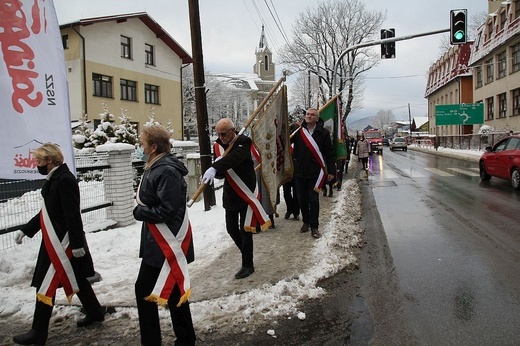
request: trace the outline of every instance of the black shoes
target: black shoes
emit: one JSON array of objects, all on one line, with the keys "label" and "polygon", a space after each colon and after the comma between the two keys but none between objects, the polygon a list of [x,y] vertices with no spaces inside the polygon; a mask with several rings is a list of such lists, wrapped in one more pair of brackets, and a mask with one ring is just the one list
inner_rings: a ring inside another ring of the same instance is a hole
[{"label": "black shoes", "polygon": [[34,329],[32,329],[26,333],[14,336],[13,338],[13,342],[20,345],[45,345],[48,336],[47,333],[41,333]]},{"label": "black shoes", "polygon": [[312,230],[311,228],[311,236],[317,239],[321,237],[321,235],[317,228],[313,228]]},{"label": "black shoes", "polygon": [[252,267],[241,267],[241,269],[235,274],[235,278],[238,279],[246,278],[247,277],[254,273],[254,268]]},{"label": "black shoes", "polygon": [[291,214],[290,212],[286,212],[284,216],[284,219],[289,219]]},{"label": "black shoes", "polygon": [[297,215],[296,214],[293,218],[293,220],[298,221],[299,220],[299,216]]},{"label": "black shoes", "polygon": [[84,318],[77,321],[77,326],[80,327],[86,327],[96,322],[100,322],[104,321],[105,309],[106,308],[102,307],[95,313],[91,314],[87,314]]},{"label": "black shoes", "polygon": [[310,225],[305,223],[304,222],[300,230],[301,233],[305,233],[305,232],[309,231],[309,229]]}]

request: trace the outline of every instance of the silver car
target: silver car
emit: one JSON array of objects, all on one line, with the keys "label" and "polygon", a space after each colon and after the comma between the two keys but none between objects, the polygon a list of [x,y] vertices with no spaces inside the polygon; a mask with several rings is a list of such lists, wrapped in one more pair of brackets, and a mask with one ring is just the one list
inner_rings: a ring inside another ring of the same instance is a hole
[{"label": "silver car", "polygon": [[390,150],[393,151],[397,149],[401,149],[402,150],[407,151],[407,141],[405,138],[401,137],[395,137],[390,143]]}]

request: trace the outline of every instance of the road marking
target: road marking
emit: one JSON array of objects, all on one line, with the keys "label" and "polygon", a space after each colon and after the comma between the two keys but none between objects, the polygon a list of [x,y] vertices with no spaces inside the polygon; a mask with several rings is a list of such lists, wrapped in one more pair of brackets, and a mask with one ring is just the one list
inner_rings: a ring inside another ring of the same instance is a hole
[{"label": "road marking", "polygon": [[454,176],[453,174],[445,172],[445,171],[439,169],[433,168],[424,168],[427,170],[433,173],[438,175],[447,177],[450,176]]},{"label": "road marking", "polygon": [[465,175],[473,177],[477,177],[480,175],[477,173],[473,172],[466,170],[468,169],[452,168],[446,168],[451,171],[452,171]]}]

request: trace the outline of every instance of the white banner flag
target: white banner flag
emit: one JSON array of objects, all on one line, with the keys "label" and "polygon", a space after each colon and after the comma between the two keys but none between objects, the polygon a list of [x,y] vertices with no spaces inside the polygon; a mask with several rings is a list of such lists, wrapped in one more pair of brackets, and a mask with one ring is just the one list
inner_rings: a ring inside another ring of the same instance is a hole
[{"label": "white banner flag", "polygon": [[1,119],[0,136],[2,143],[0,154],[0,179],[41,179],[42,176],[38,174],[36,161],[31,152],[45,142],[51,142],[59,145],[70,169],[75,172],[74,158],[72,145],[67,78],[61,36],[55,10],[52,0],[0,0],[0,115]]}]

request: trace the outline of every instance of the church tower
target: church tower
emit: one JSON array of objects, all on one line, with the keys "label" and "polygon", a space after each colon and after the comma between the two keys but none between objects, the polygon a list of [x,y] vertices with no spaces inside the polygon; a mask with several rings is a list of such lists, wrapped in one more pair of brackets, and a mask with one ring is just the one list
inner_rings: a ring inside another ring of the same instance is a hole
[{"label": "church tower", "polygon": [[256,61],[253,67],[253,72],[257,74],[262,80],[267,81],[275,81],[275,65],[272,61],[272,53],[267,45],[266,36],[265,37],[264,25],[262,25],[262,30],[260,38],[259,44],[255,51],[256,55]]}]

